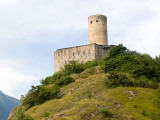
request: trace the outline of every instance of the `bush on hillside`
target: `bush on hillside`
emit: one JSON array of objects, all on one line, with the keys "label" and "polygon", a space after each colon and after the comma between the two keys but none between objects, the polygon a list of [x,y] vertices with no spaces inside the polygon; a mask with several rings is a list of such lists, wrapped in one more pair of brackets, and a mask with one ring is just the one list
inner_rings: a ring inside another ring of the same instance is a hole
[{"label": "bush on hillside", "polygon": [[78,63],[78,61],[71,61],[62,68],[61,71],[55,73],[51,76],[46,77],[46,78],[41,80],[41,84],[44,85],[54,84],[56,81],[56,84],[58,80],[63,81],[61,80],[65,78],[63,77],[66,77],[72,74],[77,73],[75,74],[80,73],[85,70],[89,68],[91,68],[90,71],[92,74],[95,70],[95,69],[94,67],[98,65],[99,65],[99,61],[95,59],[94,60],[86,62],[87,63]]},{"label": "bush on hillside", "polygon": [[131,80],[130,81],[126,74],[117,72],[118,71],[111,71],[113,72],[109,72],[109,75],[107,80],[105,80],[105,82],[106,86],[110,88],[114,88],[120,86],[126,87],[127,86],[132,86],[133,84]]},{"label": "bush on hillside", "polygon": [[145,76],[149,79],[147,80],[153,80],[153,78],[156,78],[159,83],[160,81],[160,62],[159,57],[156,57],[154,60],[150,55],[146,54],[142,54],[138,53],[135,51],[131,51],[127,49],[121,44],[117,46],[116,46],[111,50],[110,50],[108,54],[103,60],[102,68],[106,73],[110,71],[117,71],[126,72],[132,75],[132,77],[137,78],[137,79],[143,77],[141,76]]},{"label": "bush on hillside", "polygon": [[41,80],[41,84],[44,85],[52,84],[57,80],[61,78],[63,76],[64,76],[62,72],[60,71],[61,72],[57,72],[52,75],[53,76],[46,77],[46,78]]},{"label": "bush on hillside", "polygon": [[43,79],[40,81],[42,85],[46,85],[50,84],[53,80],[52,76],[50,76],[46,77],[45,79]]},{"label": "bush on hillside", "polygon": [[109,72],[108,80],[107,78],[105,81],[105,83],[107,87],[111,88],[120,87],[118,86],[127,87],[137,87],[148,88],[157,89],[159,86],[158,82],[149,80],[148,79],[146,76],[144,76],[138,79],[135,79],[131,77],[130,78],[124,73],[119,72],[115,71],[113,71]]},{"label": "bush on hillside", "polygon": [[59,86],[53,85],[48,86],[42,85],[40,86],[32,86],[32,89],[30,90],[29,91],[26,96],[26,97],[23,102],[23,105],[27,105],[28,107],[29,108],[35,105],[40,104],[46,101],[51,99],[59,97],[58,96],[59,90]]},{"label": "bush on hillside", "polygon": [[54,82],[54,84],[61,87],[69,84],[75,81],[76,80],[71,77],[67,76],[66,77],[62,77]]},{"label": "bush on hillside", "polygon": [[61,70],[63,75],[66,76],[67,76],[71,74],[78,73],[82,73],[80,72],[84,71],[84,68],[82,63],[78,63],[78,61],[70,61],[69,63],[64,66],[65,67],[61,69],[63,70]]},{"label": "bush on hillside", "polygon": [[91,68],[99,65],[99,61],[96,59],[91,60],[93,61],[88,61],[85,63],[84,64],[84,69]]},{"label": "bush on hillside", "polygon": [[53,76],[46,77],[46,78],[41,80],[41,84],[43,85],[47,85],[52,84],[57,80],[64,76],[62,72],[60,71],[61,72],[57,72],[52,75]]},{"label": "bush on hillside", "polygon": [[16,115],[17,119],[15,120],[34,120],[34,119],[27,115],[26,116],[22,110],[22,108],[20,108],[17,113],[17,117]]},{"label": "bush on hillside", "polygon": [[113,58],[118,55],[123,55],[123,54],[128,52],[128,49],[121,44],[120,44],[117,46],[112,48],[108,54],[109,59],[110,58]]},{"label": "bush on hillside", "polygon": [[103,117],[112,117],[112,114],[106,109],[102,109],[101,111],[100,109],[100,113],[101,113]]}]

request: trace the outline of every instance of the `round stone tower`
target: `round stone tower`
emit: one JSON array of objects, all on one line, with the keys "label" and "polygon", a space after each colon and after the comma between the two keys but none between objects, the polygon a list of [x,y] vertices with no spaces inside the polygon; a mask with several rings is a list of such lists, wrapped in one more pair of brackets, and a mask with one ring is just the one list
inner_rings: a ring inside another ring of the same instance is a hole
[{"label": "round stone tower", "polygon": [[107,17],[103,15],[93,15],[88,17],[89,33],[89,44],[95,43],[99,45],[108,45],[107,34]]}]

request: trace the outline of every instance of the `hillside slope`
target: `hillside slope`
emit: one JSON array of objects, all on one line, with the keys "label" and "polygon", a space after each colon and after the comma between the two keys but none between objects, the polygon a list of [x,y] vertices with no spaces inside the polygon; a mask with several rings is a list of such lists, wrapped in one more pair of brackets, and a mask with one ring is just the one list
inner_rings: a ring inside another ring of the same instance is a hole
[{"label": "hillside slope", "polygon": [[[107,74],[102,73],[93,75],[89,75],[88,77],[82,73],[80,74],[73,75],[71,76],[76,78],[76,81],[68,85],[61,88],[60,90],[60,94],[61,98],[48,101],[43,104],[38,105],[33,107],[24,113],[30,116],[35,120],[91,120],[107,120],[111,118],[114,120],[139,119],[143,120],[158,119],[160,110],[155,106],[154,102],[156,99],[157,94],[157,90],[156,90],[149,88],[141,88],[127,87],[107,88],[104,83],[104,80],[108,79],[107,78]],[[10,119],[15,120],[16,120],[16,114]]]},{"label": "hillside slope", "polygon": [[23,102],[21,106],[16,107],[13,111],[10,120],[110,120],[108,119],[117,120],[160,120],[160,56],[153,58],[147,54],[142,54],[135,51],[131,51],[129,50],[121,44],[116,46],[109,51],[106,57],[99,61],[95,60],[89,61],[85,63],[80,63],[77,61],[71,61],[67,64],[58,72],[41,80],[41,84],[37,86],[32,86]]},{"label": "hillside slope", "polygon": [[1,90],[0,92],[0,120],[6,120],[7,119],[10,112],[14,107],[20,104],[20,101],[19,100],[12,97],[5,95]]}]

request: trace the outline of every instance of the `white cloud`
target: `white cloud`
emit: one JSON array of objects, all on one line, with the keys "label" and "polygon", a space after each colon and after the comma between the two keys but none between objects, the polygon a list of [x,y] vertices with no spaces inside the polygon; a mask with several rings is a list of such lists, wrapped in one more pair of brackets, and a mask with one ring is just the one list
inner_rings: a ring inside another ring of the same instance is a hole
[{"label": "white cloud", "polygon": [[[62,43],[58,42],[60,37],[64,42],[69,43],[71,38],[66,38],[64,37],[68,32],[70,37],[74,36],[76,41],[76,38],[74,34],[78,31],[87,31],[88,27],[88,16],[95,14],[105,14],[108,18],[108,22],[109,44],[118,44],[122,43],[128,48],[132,50],[137,50],[138,52],[147,53],[151,54],[153,57],[160,54],[160,44],[159,40],[160,36],[159,30],[160,32],[160,1],[158,0],[115,0],[99,0],[101,1],[93,0],[80,0],[82,1],[74,0],[68,0],[67,2],[64,0],[0,0],[0,42],[0,58],[5,60],[0,60],[0,83],[0,87],[6,92],[11,95],[17,96],[24,92],[15,93],[17,90],[21,91],[28,91],[28,87],[31,85],[38,79],[35,75],[39,68],[37,68],[38,64],[32,64],[35,63],[41,63],[46,61],[36,62],[35,61],[44,59],[36,58],[34,60],[35,53],[29,56],[30,52],[34,53],[36,47],[36,51],[42,47],[38,47],[38,43],[43,42],[46,46],[52,44],[56,44],[53,46],[59,46],[63,47]],[[25,59],[30,59],[27,64],[31,64],[28,66],[33,66],[31,70],[36,72],[33,74],[29,68],[26,68]],[[37,46],[33,46],[29,48],[24,47],[23,42],[28,47],[36,42]],[[28,50],[20,48],[23,47]],[[82,38],[86,38],[83,35]],[[20,55],[20,52],[24,52]],[[14,59],[14,62],[10,61]],[[14,52],[9,52],[14,50]],[[21,61],[21,64],[18,62]],[[23,57],[22,59],[19,57]]]},{"label": "white cloud", "polygon": [[0,0],[0,7],[8,6],[9,5],[15,4],[20,0]]},{"label": "white cloud", "polygon": [[8,95],[13,96],[19,98],[21,94],[26,94],[30,88],[31,86],[32,85],[39,82],[38,78],[35,76],[26,74],[21,71],[17,71],[14,67],[14,65],[19,65],[11,62],[12,61],[7,60],[3,60],[3,62],[1,59],[0,64],[0,90],[1,90]]}]

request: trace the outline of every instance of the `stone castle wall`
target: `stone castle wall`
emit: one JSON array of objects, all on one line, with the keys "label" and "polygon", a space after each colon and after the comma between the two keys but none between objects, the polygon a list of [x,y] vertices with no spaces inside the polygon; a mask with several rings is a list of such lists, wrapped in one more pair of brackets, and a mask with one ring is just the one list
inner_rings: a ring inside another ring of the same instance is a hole
[{"label": "stone castle wall", "polygon": [[63,68],[65,64],[66,64],[70,61],[71,61],[75,60],[73,61],[85,62],[90,61],[94,59],[98,59],[98,60],[104,57],[109,49],[114,46],[102,45],[97,45],[96,43],[85,45],[73,47],[61,49],[56,50],[54,53],[54,71],[57,72],[62,68]]},{"label": "stone castle wall", "polygon": [[61,49],[56,50],[54,53],[54,71],[57,72],[66,64],[70,61],[74,61],[85,62],[90,61],[94,59],[100,60],[101,59],[105,56],[109,49],[113,47],[111,44],[109,47],[108,43],[107,32],[107,17],[103,15],[93,15],[88,18],[89,34],[89,44],[87,45],[85,45],[73,47]]}]

